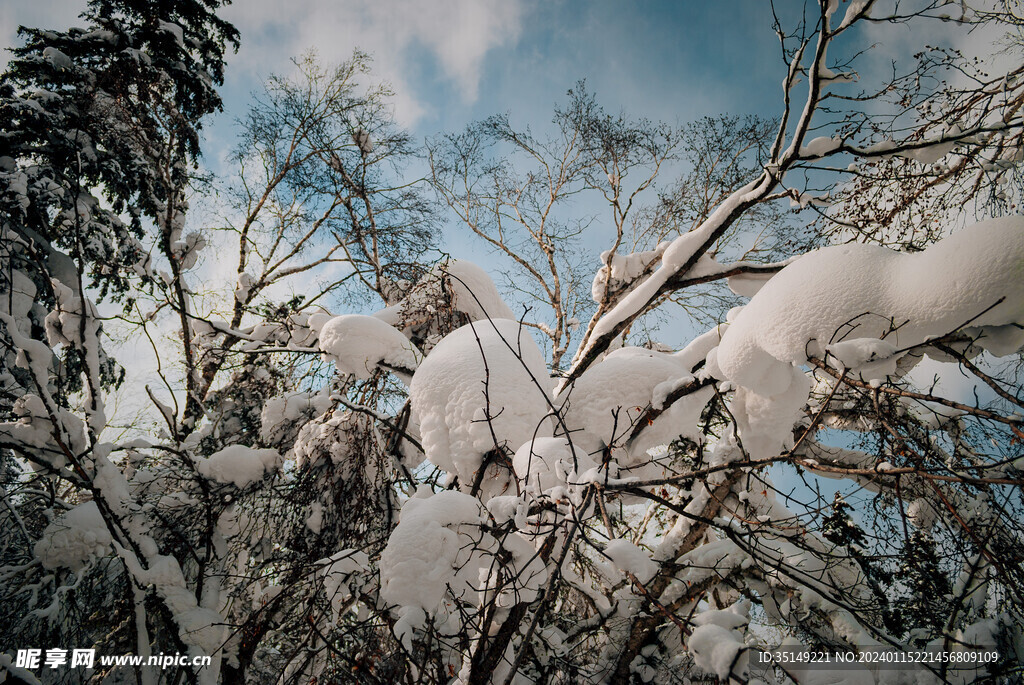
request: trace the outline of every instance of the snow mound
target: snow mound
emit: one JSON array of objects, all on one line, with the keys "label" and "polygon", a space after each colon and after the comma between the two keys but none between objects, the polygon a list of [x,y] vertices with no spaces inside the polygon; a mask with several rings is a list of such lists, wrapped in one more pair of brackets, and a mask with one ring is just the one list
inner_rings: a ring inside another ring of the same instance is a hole
[{"label": "snow mound", "polygon": [[321,392],[315,393],[299,391],[267,400],[261,412],[260,438],[266,444],[279,445],[292,440],[300,427],[315,416],[326,412],[332,405],[329,394]]},{"label": "snow mound", "polygon": [[725,610],[708,610],[694,617],[693,623],[697,626],[687,640],[687,647],[699,667],[716,675],[724,681],[730,680],[730,673],[741,682],[746,682],[749,677],[749,654],[743,640],[742,630],[749,622],[744,604],[738,604]]},{"label": "snow mound", "polygon": [[767,397],[787,391],[791,383],[790,365],[806,363],[808,355],[822,357],[826,347],[850,338],[883,339],[897,349],[921,343],[933,336],[947,334],[969,323],[977,327],[993,327],[1024,323],[1024,217],[1008,217],[985,221],[951,235],[919,253],[902,253],[878,246],[854,244],[822,248],[795,261],[769,280],[754,296],[723,334],[715,360],[725,378]]},{"label": "snow mound", "polygon": [[659,567],[648,554],[631,542],[624,539],[611,539],[606,546],[605,553],[619,570],[633,574],[640,583],[647,583],[657,574]]},{"label": "snow mound", "polygon": [[518,449],[513,458],[514,469],[525,490],[540,493],[548,492],[553,488],[574,485],[582,481],[578,476],[598,465],[580,449],[575,449],[575,461],[572,446],[563,438],[540,437],[525,443]]},{"label": "snow mound", "polygon": [[807,401],[812,385],[811,380],[797,367],[787,365],[786,369],[790,375],[790,383],[785,391],[771,396],[766,396],[742,386],[737,389],[729,405],[730,411],[734,415],[739,436],[748,455],[754,459],[770,458],[794,446],[793,426],[804,417],[803,408]]},{"label": "snow mound", "polygon": [[378,318],[371,316],[350,314],[335,317],[324,323],[319,333],[319,348],[327,358],[334,361],[339,372],[353,375],[360,380],[368,379],[378,364],[404,371],[413,371],[417,366],[417,355],[414,346],[401,332]]},{"label": "snow mound", "polygon": [[441,635],[453,635],[461,631],[461,613],[474,607],[482,593],[494,593],[496,589],[487,587],[498,578],[494,573],[498,565],[506,566],[505,580],[494,599],[499,607],[510,607],[520,602],[534,601],[547,579],[547,569],[537,556],[537,550],[517,533],[509,534],[500,542],[479,528],[488,519],[478,499],[455,490],[446,490],[423,498],[420,493],[402,506],[399,520],[380,558],[380,596],[397,617],[393,631],[398,640],[410,647],[416,632],[425,628],[429,619]]},{"label": "snow mound", "polygon": [[538,435],[551,435],[548,394],[550,383],[542,354],[530,335],[516,321],[500,319],[465,325],[443,338],[422,363],[412,379],[410,387],[412,410],[420,426],[421,443],[427,459],[444,470],[458,475],[464,484],[471,483],[484,455],[496,447],[509,451]]},{"label": "snow mound", "polygon": [[452,259],[435,266],[431,273],[433,277],[444,276],[450,281],[453,295],[453,307],[466,314],[474,321],[486,319],[509,319],[516,320],[516,316],[501,297],[493,281],[484,269],[469,261]]},{"label": "snow mound", "polygon": [[39,541],[35,543],[34,552],[46,569],[69,568],[74,571],[81,570],[91,559],[109,554],[112,538],[95,502],[89,501],[73,508],[45,528]]},{"label": "snow mound", "polygon": [[747,654],[741,652],[745,646],[733,631],[716,624],[709,624],[697,627],[687,641],[689,650],[697,666],[716,675],[724,681],[728,681],[731,671],[744,678],[739,682],[745,682]]},{"label": "snow mound", "polygon": [[279,468],[282,462],[282,456],[274,449],[257,449],[242,445],[231,445],[215,453],[208,458],[196,460],[196,468],[203,475],[220,483],[231,484],[241,488],[262,479],[264,475]]},{"label": "snow mound", "polygon": [[454,490],[446,490],[426,499],[414,498],[402,506],[398,523],[381,555],[380,565],[381,579],[381,598],[387,603],[405,607],[416,606],[427,612],[436,612],[444,597],[445,590],[451,585],[457,595],[462,588],[468,590],[468,577],[459,577],[460,568],[467,564],[476,527],[487,519],[477,499]]},{"label": "snow mound", "polygon": [[647,450],[658,445],[667,444],[680,435],[699,442],[702,438],[697,425],[701,411],[713,390],[699,391],[674,403],[650,425],[630,445],[626,443],[636,421],[657,400],[664,401],[666,395],[679,383],[693,380],[683,360],[672,355],[642,348],[629,347],[616,350],[588,370],[569,388],[563,392],[562,409],[564,421],[575,447],[594,456],[610,445],[625,447],[625,454],[615,454],[621,466],[628,466],[647,460]]},{"label": "snow mound", "polygon": [[[395,636],[409,646],[414,632],[425,627],[429,616],[442,634],[454,634],[460,630],[460,611],[469,608],[456,606],[457,599],[474,606],[500,556],[509,567],[509,576],[514,582],[506,582],[496,600],[498,606],[509,607],[516,603],[535,599],[547,576],[547,571],[537,557],[533,545],[517,534],[507,535],[500,543],[479,527],[487,521],[486,513],[477,498],[455,491],[445,491],[424,497],[419,493],[403,505],[399,521],[380,557],[380,597],[399,617],[394,627]],[[500,546],[507,552],[497,555]]]}]

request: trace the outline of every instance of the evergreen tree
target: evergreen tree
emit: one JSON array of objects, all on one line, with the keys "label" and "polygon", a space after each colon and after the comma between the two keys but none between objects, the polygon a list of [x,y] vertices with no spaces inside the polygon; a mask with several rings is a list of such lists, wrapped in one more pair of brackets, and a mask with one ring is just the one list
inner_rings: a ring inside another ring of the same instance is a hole
[{"label": "evergreen tree", "polygon": [[865,550],[870,541],[868,535],[853,519],[850,514],[853,509],[837,491],[834,497],[831,513],[823,519],[822,536],[827,540],[845,548],[864,575],[864,581],[870,590],[876,601],[877,612],[881,620],[888,629],[898,632],[902,631],[900,614],[892,611],[886,589],[892,582],[894,576],[878,563],[878,559]]},{"label": "evergreen tree", "polygon": [[[33,302],[75,315],[86,307],[83,289],[93,286],[100,297],[110,296],[132,306],[131,288],[166,288],[182,313],[187,309],[179,273],[194,261],[194,240],[181,238],[187,207],[185,195],[199,155],[199,134],[204,116],[222,107],[215,87],[222,83],[225,49],[238,43],[235,27],[214,14],[221,0],[184,0],[180,2],[96,0],[81,15],[88,27],[57,31],[21,27],[24,42],[0,80],[0,227],[8,275],[0,288],[12,302],[7,314],[42,328],[43,309],[33,313]],[[102,353],[98,325],[71,335],[79,344],[67,344],[55,370],[57,399],[84,386],[92,398],[93,412],[99,412],[98,387],[119,381],[119,368]],[[14,356],[8,353],[0,366],[11,370],[27,391],[40,392],[43,379],[29,379],[17,371]],[[170,273],[158,281],[153,255],[167,259]],[[9,387],[0,408],[8,411],[21,393]],[[156,226],[152,241],[145,236],[148,222]]]},{"label": "evergreen tree", "polygon": [[[61,260],[53,248],[61,249],[86,266],[102,293],[124,294],[129,277],[153,278],[144,249],[142,222],[149,218],[167,235],[160,248],[170,257],[183,225],[184,193],[197,157],[202,117],[222,107],[215,87],[222,83],[225,49],[237,43],[237,30],[214,14],[221,0],[186,0],[179,2],[96,0],[82,16],[89,26],[61,31],[21,28],[26,44],[14,50],[15,57],[0,84],[0,167],[0,210],[5,230],[33,243],[52,262]],[[79,290],[66,265],[49,264],[65,286]]]},{"label": "evergreen tree", "polygon": [[[22,43],[0,81],[0,265],[0,418],[53,426],[54,440],[33,451],[16,444],[0,452],[0,493],[6,498],[20,484],[19,468],[11,468],[13,455],[24,457],[43,475],[63,477],[96,495],[92,481],[108,462],[98,438],[106,423],[101,388],[120,382],[121,370],[102,350],[100,323],[89,297],[114,298],[130,308],[133,292],[150,288],[181,289],[176,277],[188,264],[188,240],[181,240],[187,190],[197,162],[202,118],[222,107],[216,88],[222,82],[225,50],[237,44],[237,30],[214,14],[222,0],[95,0],[81,16],[87,26],[61,31],[21,27]],[[100,570],[94,591],[78,591],[61,613],[35,627],[13,619],[1,632],[17,631],[55,645],[126,638],[112,629],[133,612],[127,577],[110,566]],[[46,497],[26,498],[18,529],[0,532],[3,563],[20,564],[33,557],[32,539],[44,529],[58,491],[45,485]],[[181,648],[176,626],[166,630],[154,626],[154,643],[173,650]],[[154,257],[168,260],[171,278],[157,280]],[[68,409],[79,401],[86,410],[84,422]],[[25,340],[32,341],[29,352],[18,349]],[[101,605],[106,611],[85,618]],[[63,498],[73,504],[81,495]]]},{"label": "evergreen tree", "polygon": [[934,539],[924,531],[918,530],[911,534],[904,548],[902,560],[895,577],[907,586],[908,594],[897,600],[896,605],[909,631],[910,639],[919,644],[927,642],[927,636],[943,633],[949,615],[951,589],[948,578],[942,570]]}]

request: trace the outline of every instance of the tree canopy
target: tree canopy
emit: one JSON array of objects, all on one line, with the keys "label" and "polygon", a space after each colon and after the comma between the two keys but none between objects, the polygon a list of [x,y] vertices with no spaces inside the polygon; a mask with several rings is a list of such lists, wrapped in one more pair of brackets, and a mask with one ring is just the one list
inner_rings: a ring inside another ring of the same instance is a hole
[{"label": "tree canopy", "polygon": [[[1017,214],[1024,149],[1022,19],[1015,3],[857,0],[778,5],[775,26],[783,75],[777,112],[726,114],[674,125],[607,111],[581,80],[544,126],[521,127],[506,113],[419,142],[394,121],[390,88],[374,83],[366,53],[326,66],[311,52],[266,82],[243,118],[224,173],[200,165],[204,119],[221,108],[226,56],[241,37],[217,12],[227,0],[92,0],[82,15],[85,29],[26,29],[0,84],[0,650],[0,681],[31,683],[622,683],[1011,682],[1024,674],[1024,387],[1024,219]],[[1006,51],[990,65],[947,47],[930,47],[880,73],[863,27],[903,23],[1005,33]],[[444,254],[441,226],[461,228],[493,257],[480,265]],[[152,381],[134,388],[118,358],[126,339],[145,340]],[[51,663],[50,651],[94,648],[96,663]],[[207,287],[209,264],[230,275],[229,289]],[[165,660],[149,665],[99,659],[123,654]],[[111,400],[120,395],[137,406],[127,421]]]}]

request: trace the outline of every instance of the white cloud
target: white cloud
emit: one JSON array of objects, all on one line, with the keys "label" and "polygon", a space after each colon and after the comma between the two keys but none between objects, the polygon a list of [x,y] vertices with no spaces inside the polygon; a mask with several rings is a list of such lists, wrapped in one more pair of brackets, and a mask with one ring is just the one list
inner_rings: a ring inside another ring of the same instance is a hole
[{"label": "white cloud", "polygon": [[[933,17],[942,13],[938,11],[931,13],[933,18],[901,23],[863,23],[865,45],[871,45],[883,76],[888,73],[892,60],[906,68],[911,66],[914,54],[925,50],[927,46],[946,47],[961,51],[968,57],[979,57],[991,71],[1010,68],[1017,62],[1003,52],[1005,36],[1012,27],[994,22],[975,26],[964,25],[954,21],[942,21]],[[947,75],[955,85],[969,85],[970,79],[958,72],[952,72]],[[872,12],[872,16],[883,17],[894,9],[888,5]],[[997,10],[997,4],[987,0],[983,0],[980,4],[984,10]],[[959,16],[960,6],[955,4],[949,6],[948,13],[955,17]]]},{"label": "white cloud", "polygon": [[[229,78],[264,79],[270,72],[287,72],[290,59],[314,48],[326,62],[338,62],[350,56],[355,47],[374,55],[374,78],[391,83],[396,92],[396,114],[401,124],[410,125],[425,113],[427,104],[416,97],[417,90],[409,74],[423,71],[414,61],[417,51],[425,51],[433,60],[442,81],[438,85],[450,84],[466,106],[476,100],[485,58],[492,49],[514,45],[522,33],[526,0],[316,0],[294,0],[286,4],[275,0],[241,0],[220,10],[221,15],[239,27],[243,41],[238,55],[229,55]],[[84,9],[84,0],[35,0],[30,3],[0,3],[0,43],[4,47],[15,44],[18,24],[61,29],[75,24],[77,15]],[[0,69],[6,65],[10,53],[1,53]]]},{"label": "white cloud", "polygon": [[396,115],[401,123],[409,125],[425,113],[427,105],[417,98],[408,73],[421,71],[413,62],[416,50],[424,50],[435,60],[442,79],[454,86],[464,104],[471,104],[477,97],[484,59],[491,50],[516,43],[520,34],[525,11],[521,0],[438,0],[430,3],[417,0],[390,0],[386,3],[367,0],[296,0],[285,5],[275,0],[247,0],[225,8],[223,16],[236,24],[243,36],[241,51],[229,61],[231,72],[259,78],[285,69],[289,59],[314,47],[326,62],[342,61],[357,47],[374,56],[374,78],[389,82],[398,94],[395,101]]},{"label": "white cloud", "polygon": [[5,49],[20,44],[17,35],[18,26],[61,29],[80,24],[76,17],[85,9],[85,3],[77,0],[33,0],[32,2],[6,3],[0,4],[0,70],[5,69],[12,55]]}]

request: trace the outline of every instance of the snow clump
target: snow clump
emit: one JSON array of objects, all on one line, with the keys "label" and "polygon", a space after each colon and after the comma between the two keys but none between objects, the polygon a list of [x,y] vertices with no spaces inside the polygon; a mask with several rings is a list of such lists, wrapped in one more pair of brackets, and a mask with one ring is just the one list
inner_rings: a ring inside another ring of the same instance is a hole
[{"label": "snow clump", "polygon": [[623,539],[613,539],[608,542],[604,553],[609,557],[616,568],[623,572],[631,573],[641,583],[647,583],[656,575],[659,569],[659,565],[651,559],[649,555],[630,541]]},{"label": "snow clump", "polygon": [[898,351],[955,331],[969,322],[981,348],[989,341],[994,352],[1005,352],[1024,340],[1019,327],[1024,320],[1024,217],[1009,217],[985,221],[945,238],[920,253],[902,253],[874,245],[852,244],[824,248],[794,261],[767,282],[738,313],[733,314],[717,348],[707,354],[708,373],[739,386],[731,406],[745,447],[753,458],[768,457],[792,445],[792,426],[799,421],[811,384],[799,367],[811,357],[825,358],[870,382],[880,382],[897,372]]},{"label": "snow clump", "polygon": [[101,557],[109,554],[112,538],[95,502],[89,501],[72,508],[45,528],[41,537],[34,547],[35,556],[39,558],[44,568],[52,570],[63,567],[78,571],[85,567],[93,558]]},{"label": "snow clump", "polygon": [[427,460],[459,478],[464,485],[471,484],[485,454],[496,448],[510,452],[535,436],[550,436],[550,382],[542,353],[527,331],[516,320],[498,319],[467,324],[443,338],[421,364],[410,382],[410,397],[413,413],[420,426],[421,441]]},{"label": "snow clump", "polygon": [[460,629],[460,611],[469,608],[456,606],[459,601],[473,606],[488,584],[486,580],[495,565],[494,554],[501,548],[508,552],[511,583],[506,580],[496,601],[499,606],[510,607],[517,603],[533,601],[547,578],[547,571],[532,545],[516,533],[505,536],[500,543],[489,534],[483,534],[479,526],[487,521],[487,516],[479,500],[467,494],[455,491],[443,491],[436,494],[420,492],[403,505],[399,521],[380,557],[380,596],[398,618],[394,627],[395,636],[410,649],[415,630],[422,630],[430,619],[442,635],[456,634]]},{"label": "snow clump", "polygon": [[600,260],[603,265],[598,270],[592,283],[592,299],[598,303],[602,302],[606,291],[613,293],[620,289],[649,269],[653,269],[654,264],[660,260],[664,252],[670,245],[670,241],[663,241],[654,250],[637,252],[623,255],[607,250],[601,253]]},{"label": "snow clump", "polygon": [[266,444],[280,444],[294,439],[296,433],[303,424],[315,416],[325,413],[332,405],[329,394],[324,392],[315,393],[300,391],[267,400],[261,412],[260,438]]},{"label": "snow clump", "polygon": [[702,442],[702,435],[698,425],[701,411],[714,392],[710,387],[681,398],[656,418],[632,441],[628,440],[636,422],[648,408],[664,400],[668,393],[679,384],[694,381],[682,358],[642,348],[628,347],[613,351],[583,374],[561,396],[564,422],[577,449],[591,455],[598,455],[611,444],[618,448],[613,453],[620,466],[632,466],[648,461],[647,449],[670,442],[681,435],[696,442]]},{"label": "snow clump", "polygon": [[749,677],[749,654],[743,640],[742,631],[749,622],[746,605],[739,603],[726,610],[709,610],[696,615],[692,621],[697,626],[687,640],[687,647],[699,667],[714,674],[723,681],[729,680],[731,675],[736,676],[740,682],[746,682]]},{"label": "snow clump", "polygon": [[242,445],[231,445],[215,453],[208,458],[196,460],[196,468],[203,475],[220,483],[231,484],[241,488],[260,480],[268,473],[276,470],[282,465],[282,456],[274,449],[257,449]]},{"label": "snow clump", "polygon": [[558,487],[564,488],[582,483],[582,474],[598,466],[584,451],[574,447],[564,438],[540,437],[523,444],[516,452],[513,458],[513,466],[516,474],[527,492],[547,493]]},{"label": "snow clump", "polygon": [[898,348],[919,344],[931,337],[949,333],[968,323],[976,327],[994,327],[1024,323],[1024,217],[1008,217],[985,221],[951,235],[919,253],[901,253],[880,246],[855,244],[827,247],[811,253],[791,263],[765,284],[724,333],[715,359],[725,378],[768,397],[785,391],[791,383],[790,365],[806,363],[808,356],[822,357],[826,346],[850,337],[881,339]]},{"label": "snow clump", "polygon": [[351,374],[360,380],[367,380],[379,364],[392,369],[411,372],[417,367],[418,355],[414,345],[394,327],[373,316],[350,314],[335,317],[324,323],[319,333],[319,347],[328,359],[334,361],[339,373]]}]

